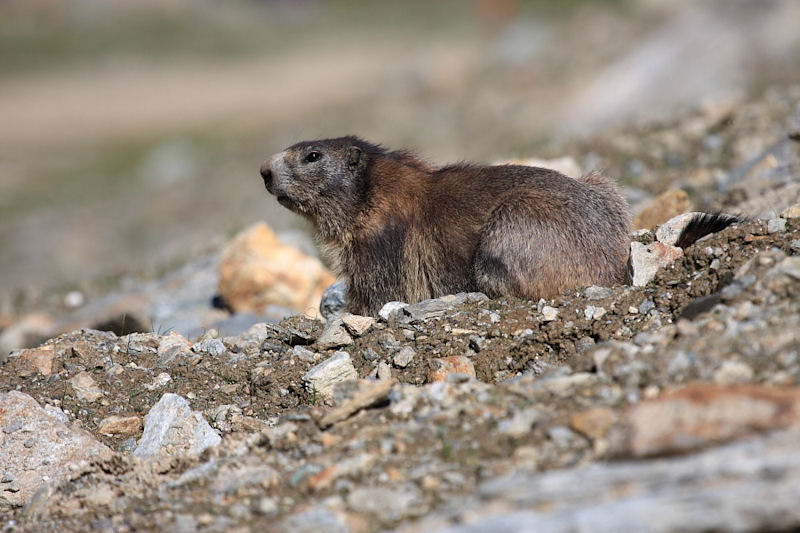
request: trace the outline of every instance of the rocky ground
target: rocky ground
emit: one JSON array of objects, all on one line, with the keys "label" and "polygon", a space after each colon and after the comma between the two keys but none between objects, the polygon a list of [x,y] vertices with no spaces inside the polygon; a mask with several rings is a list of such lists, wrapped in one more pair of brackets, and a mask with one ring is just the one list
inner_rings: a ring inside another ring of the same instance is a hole
[{"label": "rocky ground", "polygon": [[[690,209],[725,209],[752,217],[681,250],[669,246],[668,233],[643,230],[633,235],[637,275],[651,269],[651,277],[634,285],[583,288],[543,301],[491,300],[479,294],[458,295],[407,306],[388,306],[378,318],[344,315],[327,321],[296,315],[278,322],[263,322],[204,304],[202,320],[194,308],[210,286],[219,258],[203,259],[212,270],[181,270],[146,287],[115,295],[118,300],[136,294],[143,314],[168,307],[169,294],[195,294],[170,303],[181,312],[182,333],[161,331],[151,322],[133,333],[78,329],[60,334],[35,347],[13,351],[0,368],[0,503],[5,531],[99,530],[256,531],[788,531],[800,526],[800,303],[800,86],[771,89],[751,101],[720,102],[669,122],[627,129],[550,150],[572,156],[583,167],[604,167],[628,184],[627,193],[645,227]],[[103,313],[50,317],[63,328]],[[20,321],[13,316],[3,334],[8,340]]]}]

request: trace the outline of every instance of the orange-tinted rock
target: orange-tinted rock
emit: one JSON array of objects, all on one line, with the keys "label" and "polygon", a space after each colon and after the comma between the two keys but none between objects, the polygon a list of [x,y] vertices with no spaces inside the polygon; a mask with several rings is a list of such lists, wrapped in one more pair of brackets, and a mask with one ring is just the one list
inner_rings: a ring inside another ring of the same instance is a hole
[{"label": "orange-tinted rock", "polygon": [[226,304],[236,312],[258,312],[270,304],[291,308],[315,316],[317,315],[322,291],[336,279],[319,261],[279,241],[272,230],[263,224],[256,224],[237,236],[222,253],[219,270],[219,294]]},{"label": "orange-tinted rock", "polygon": [[54,347],[50,345],[44,345],[36,348],[24,349],[19,354],[19,361],[24,362],[24,366],[32,370],[36,370],[44,376],[49,376],[53,371],[54,356],[55,354]]},{"label": "orange-tinted rock", "polygon": [[444,382],[449,374],[457,374],[466,375],[472,378],[476,377],[475,369],[471,360],[465,356],[449,356],[451,357],[436,358],[431,361],[431,367],[428,372],[428,382]]},{"label": "orange-tinted rock", "polygon": [[126,435],[134,435],[138,433],[142,427],[142,420],[137,416],[117,416],[113,415],[106,418],[101,421],[96,432],[99,434]]},{"label": "orange-tinted rock", "polygon": [[654,199],[640,212],[634,218],[633,225],[633,229],[650,229],[657,225],[662,224],[667,221],[676,216],[691,210],[691,203],[687,193],[679,189],[671,189],[663,193]]},{"label": "orange-tinted rock", "polygon": [[628,452],[635,456],[645,456],[678,453],[747,436],[756,433],[790,426],[800,421],[800,388],[783,389],[758,385],[721,385],[706,383],[698,383],[633,406],[626,415],[629,428]]},{"label": "orange-tinted rock", "polygon": [[575,414],[570,421],[570,427],[574,430],[593,440],[604,438],[609,429],[616,420],[617,416],[614,411],[608,408],[603,407],[585,410]]}]

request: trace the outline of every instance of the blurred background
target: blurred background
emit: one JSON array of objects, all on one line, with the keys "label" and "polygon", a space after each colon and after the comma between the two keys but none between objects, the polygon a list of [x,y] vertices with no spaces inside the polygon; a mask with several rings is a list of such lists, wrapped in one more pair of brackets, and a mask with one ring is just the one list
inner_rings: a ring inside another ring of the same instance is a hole
[{"label": "blurred background", "polygon": [[303,223],[267,196],[257,170],[265,157],[299,140],[353,133],[394,148],[407,147],[438,164],[463,159],[485,162],[514,157],[557,156],[559,143],[594,135],[621,124],[664,118],[688,106],[740,97],[775,82],[797,80],[800,69],[800,3],[796,0],[562,0],[384,1],[378,2],[291,0],[0,0],[0,300],[10,306],[44,291],[110,283],[122,272],[155,275],[223,242],[241,228],[262,219],[280,232],[307,231]]}]

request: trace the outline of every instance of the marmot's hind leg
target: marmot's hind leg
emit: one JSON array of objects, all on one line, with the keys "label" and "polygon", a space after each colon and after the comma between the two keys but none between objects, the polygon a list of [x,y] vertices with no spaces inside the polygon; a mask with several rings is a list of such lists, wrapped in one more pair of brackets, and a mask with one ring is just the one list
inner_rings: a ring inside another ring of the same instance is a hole
[{"label": "marmot's hind leg", "polygon": [[475,280],[479,290],[494,298],[511,295],[531,299],[553,296],[566,288],[591,284],[597,272],[587,260],[585,244],[579,236],[589,231],[569,207],[561,204],[558,198],[535,191],[522,191],[508,198],[495,209],[483,230],[473,261]]}]

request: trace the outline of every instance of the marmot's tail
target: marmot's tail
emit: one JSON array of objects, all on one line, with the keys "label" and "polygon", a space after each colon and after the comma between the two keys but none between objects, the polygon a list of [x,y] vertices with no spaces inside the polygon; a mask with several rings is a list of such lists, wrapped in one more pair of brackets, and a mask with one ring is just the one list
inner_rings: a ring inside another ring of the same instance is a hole
[{"label": "marmot's tail", "polygon": [[698,213],[688,223],[679,236],[675,245],[681,248],[686,248],[698,240],[706,235],[720,231],[732,224],[743,221],[744,218],[734,215],[722,213]]}]

